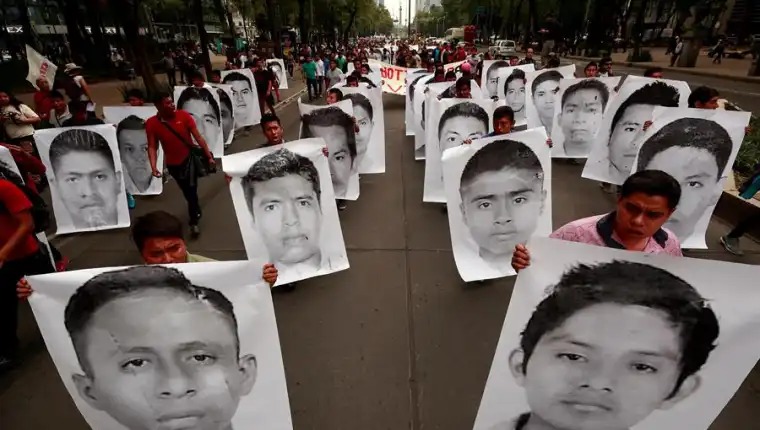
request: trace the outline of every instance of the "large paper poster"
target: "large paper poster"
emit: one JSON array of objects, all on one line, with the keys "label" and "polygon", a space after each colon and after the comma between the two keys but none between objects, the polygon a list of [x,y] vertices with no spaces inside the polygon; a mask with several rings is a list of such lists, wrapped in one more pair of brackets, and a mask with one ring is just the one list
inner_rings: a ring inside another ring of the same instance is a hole
[{"label": "large paper poster", "polygon": [[174,86],[174,96],[176,107],[189,113],[195,121],[201,135],[205,140],[209,148],[216,158],[220,158],[224,153],[224,146],[221,117],[222,113],[220,106],[220,99],[216,89],[207,84],[200,88],[194,87]]},{"label": "large paper poster", "polygon": [[[153,176],[148,156],[148,144],[145,129],[145,121],[157,113],[155,106],[105,106],[103,111],[106,122],[115,126],[119,152],[123,166],[125,188],[127,192],[133,195],[160,195],[164,187],[162,179]],[[161,169],[163,165],[163,149],[159,144],[157,154],[157,166]]]},{"label": "large paper poster", "polygon": [[442,156],[445,191],[453,252],[459,274],[465,282],[515,275],[510,263],[515,246],[526,241],[533,236],[547,236],[552,232],[551,191],[551,156],[545,131],[541,128],[505,135],[478,139],[469,144],[447,149]]},{"label": "large paper poster", "polygon": [[268,286],[259,278],[262,262],[258,263],[247,261],[195,263],[93,269],[41,275],[27,278],[34,291],[29,301],[49,352],[72,399],[91,428],[102,430],[161,429],[202,429],[258,428],[292,430],[287,390],[271,294]]},{"label": "large paper poster", "polygon": [[430,121],[429,115],[430,111],[425,107],[432,104],[432,100],[436,100],[443,92],[450,88],[451,82],[444,82],[432,83],[432,76],[427,80],[419,81],[424,83],[418,85],[414,88],[415,94],[415,100],[413,104],[415,124],[415,160],[419,161],[425,159],[426,125],[426,121]]},{"label": "large paper poster", "polygon": [[635,145],[635,141],[643,131],[644,122],[651,121],[655,106],[676,107],[688,107],[688,98],[691,92],[687,82],[639,77],[628,75],[624,81],[616,96],[610,103],[603,118],[602,123],[582,173],[584,178],[620,185],[630,173],[638,149]]},{"label": "large paper poster", "polygon": [[554,106],[557,95],[560,80],[574,78],[575,68],[575,64],[550,69],[544,69],[526,73],[526,115],[528,128],[543,127],[545,128],[549,137],[551,137],[554,118]]},{"label": "large paper poster", "polygon": [[368,89],[366,85],[358,87],[346,87],[341,89],[344,95],[344,100],[350,100],[353,105],[353,115],[360,130],[356,135],[356,142],[358,169],[360,174],[373,174],[385,172],[385,145],[384,112],[382,100],[382,89],[378,87]]},{"label": "large paper poster", "polygon": [[675,429],[706,430],[732,397],[760,357],[760,315],[757,310],[760,292],[756,287],[760,269],[755,266],[626,251],[545,238],[534,238],[528,244],[531,254],[531,266],[520,273],[514,288],[474,427],[478,430],[525,429],[539,426],[557,429],[617,429],[650,430]]},{"label": "large paper poster", "polygon": [[495,103],[489,99],[431,99],[430,123],[426,123],[425,168],[425,176],[423,202],[446,203],[443,184],[443,173],[441,165],[441,155],[446,150],[460,145],[467,139],[475,140],[489,133]]},{"label": "large paper poster", "polygon": [[256,86],[254,78],[250,69],[246,68],[245,69],[222,71],[222,83],[232,85],[232,97],[235,108],[234,112],[235,128],[240,128],[255,125],[260,123],[262,113],[259,106]]},{"label": "large paper poster", "polygon": [[406,87],[407,83],[406,79],[409,72],[407,68],[396,66],[389,64],[380,62],[376,60],[369,59],[368,63],[372,69],[378,68],[383,82],[382,88],[383,92],[400,95],[406,94]]},{"label": "large paper poster", "polygon": [[353,103],[349,100],[344,100],[329,106],[319,106],[302,104],[299,99],[298,104],[301,117],[301,138],[320,137],[326,142],[328,151],[329,165],[333,188],[336,198],[350,200],[358,199],[360,191],[359,184],[357,151],[357,136],[353,116]]},{"label": "large paper poster", "polygon": [[664,227],[675,233],[684,248],[706,248],[705,234],[714,209],[723,191],[725,182],[741,145],[751,117],[751,112],[679,108],[668,108],[659,106],[654,109],[652,126],[634,143],[639,150],[633,165],[633,173],[642,170],[661,170],[671,175],[679,182],[681,189],[680,202]]},{"label": "large paper poster", "polygon": [[55,77],[58,67],[52,62],[28,45],[25,45],[27,62],[28,62],[28,72],[26,80],[32,84],[35,89],[39,90],[37,83],[38,78],[45,78],[47,81],[51,89],[54,87]]},{"label": "large paper poster", "polygon": [[428,73],[423,69],[407,69],[404,85],[405,86],[405,131],[407,136],[414,136],[413,119],[414,111],[412,105],[415,95],[415,93],[413,85],[420,81],[424,76],[431,80],[433,75]]},{"label": "large paper poster", "polygon": [[[526,92],[526,85],[527,81],[526,74],[535,70],[535,66],[531,64],[517,66],[496,68],[496,74],[498,97],[506,105],[513,109],[516,127],[527,127],[527,120],[526,113],[527,109]],[[488,85],[492,85],[493,75],[487,82]]]},{"label": "large paper poster", "polygon": [[[370,66],[368,62],[362,65],[362,68],[367,70],[360,70],[362,76],[370,80],[375,86],[382,87],[383,80],[382,78],[380,65],[376,63]],[[356,69],[353,63],[347,63],[347,75],[352,74]],[[407,73],[409,73],[409,69],[407,69]],[[383,92],[382,88],[379,89]]]},{"label": "large paper poster", "polygon": [[279,273],[277,285],[283,285],[300,280],[348,269],[349,265],[335,201],[327,158],[322,154],[326,143],[320,138],[300,140],[225,156],[223,162],[224,172],[231,176],[230,189],[245,248],[249,259],[272,262],[278,269]]},{"label": "large paper poster", "polygon": [[620,81],[620,77],[602,77],[600,78],[562,79],[559,83],[559,89],[554,106],[554,118],[551,138],[553,143],[552,156],[556,158],[584,158],[588,156],[601,125],[603,116],[611,98],[616,95],[615,89]]},{"label": "large paper poster", "polygon": [[275,76],[279,85],[279,89],[288,89],[288,85],[287,74],[284,63],[283,59],[266,59],[266,66]]},{"label": "large paper poster", "polygon": [[50,184],[53,211],[56,221],[58,234],[63,234],[128,227],[130,222],[123,176],[123,166],[118,146],[115,126],[108,124],[91,126],[47,129],[35,130],[34,137],[41,159],[46,168],[46,175]]},{"label": "large paper poster", "polygon": [[212,82],[211,86],[216,89],[220,101],[222,138],[225,148],[232,144],[235,136],[235,109],[233,86],[225,84],[213,84]]}]

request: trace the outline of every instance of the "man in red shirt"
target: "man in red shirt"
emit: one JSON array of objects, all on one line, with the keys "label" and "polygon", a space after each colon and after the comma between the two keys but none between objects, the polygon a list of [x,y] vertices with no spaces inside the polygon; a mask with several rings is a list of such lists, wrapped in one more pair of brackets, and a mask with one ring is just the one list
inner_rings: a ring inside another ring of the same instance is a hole
[{"label": "man in red shirt", "polygon": [[34,95],[34,110],[43,121],[47,121],[51,110],[53,107],[53,103],[51,95],[51,90],[47,78],[39,77],[36,82],[39,89]]},{"label": "man in red shirt", "polygon": [[18,305],[15,290],[17,282],[26,275],[46,273],[54,271],[49,258],[42,253],[34,233],[34,222],[31,212],[32,204],[20,187],[23,186],[21,178],[3,165],[0,169],[0,373],[14,365],[18,344],[16,333],[17,327]]},{"label": "man in red shirt", "polygon": [[[164,156],[168,171],[178,184],[188,204],[189,222],[192,235],[196,237],[201,233],[198,224],[201,217],[201,208],[198,200],[197,189],[198,177],[188,177],[186,170],[191,147],[199,146],[207,158],[211,166],[215,165],[213,157],[206,142],[200,133],[192,116],[185,111],[177,110],[170,95],[162,93],[155,98],[154,103],[157,109],[157,115],[150,118],[146,121],[146,131],[148,142],[148,151],[151,168],[155,177],[161,177],[161,168],[157,164],[157,153],[159,143],[164,151]],[[193,143],[193,137],[198,144]]]}]

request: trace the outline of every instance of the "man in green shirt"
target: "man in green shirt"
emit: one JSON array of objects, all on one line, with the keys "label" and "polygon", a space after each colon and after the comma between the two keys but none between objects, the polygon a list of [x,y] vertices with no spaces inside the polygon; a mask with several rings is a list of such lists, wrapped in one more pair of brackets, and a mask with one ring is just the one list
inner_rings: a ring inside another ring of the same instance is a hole
[{"label": "man in green shirt", "polygon": [[318,95],[317,78],[317,64],[312,60],[311,56],[307,56],[302,66],[303,74],[306,80],[307,89],[310,103]]},{"label": "man in green shirt", "polygon": [[347,73],[347,60],[343,53],[341,52],[336,58],[336,62],[338,66],[343,73]]}]

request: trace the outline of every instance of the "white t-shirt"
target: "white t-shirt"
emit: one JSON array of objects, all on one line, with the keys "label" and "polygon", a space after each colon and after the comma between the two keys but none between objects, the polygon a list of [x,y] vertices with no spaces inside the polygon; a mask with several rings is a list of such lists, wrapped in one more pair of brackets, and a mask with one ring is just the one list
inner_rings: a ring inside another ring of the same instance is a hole
[{"label": "white t-shirt", "polygon": [[324,75],[324,62],[321,60],[317,61],[316,62],[316,76],[319,77],[323,77]]},{"label": "white t-shirt", "polygon": [[[27,124],[17,124],[11,120],[10,120],[3,123],[7,137],[11,139],[32,136],[34,133],[34,126]],[[10,104],[2,109],[2,113],[15,113],[20,114],[21,118],[29,119],[30,118],[38,118],[38,116],[31,108],[24,104],[21,104],[18,110]]]}]

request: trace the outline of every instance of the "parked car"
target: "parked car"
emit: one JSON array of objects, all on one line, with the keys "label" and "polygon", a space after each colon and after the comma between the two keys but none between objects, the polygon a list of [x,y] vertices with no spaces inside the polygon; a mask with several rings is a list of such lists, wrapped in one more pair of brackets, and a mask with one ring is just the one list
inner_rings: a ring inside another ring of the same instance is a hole
[{"label": "parked car", "polygon": [[494,45],[489,47],[489,51],[493,57],[505,57],[513,55],[516,55],[516,42],[512,40],[497,40]]}]

